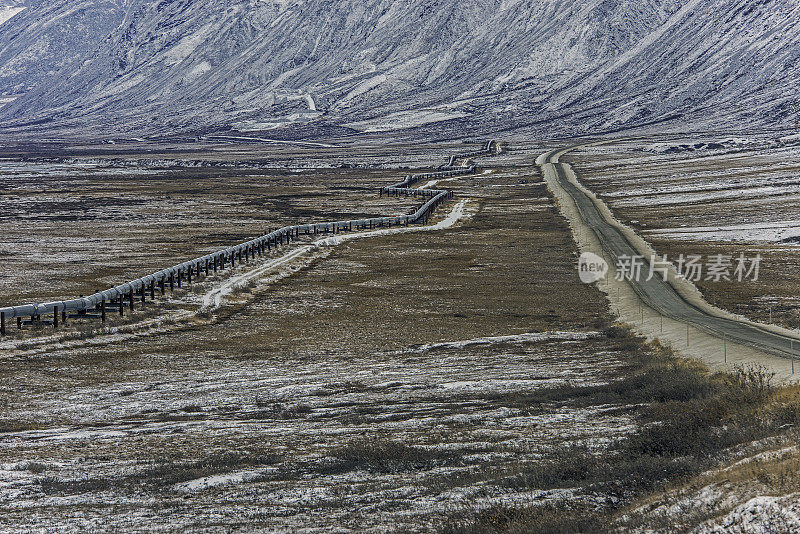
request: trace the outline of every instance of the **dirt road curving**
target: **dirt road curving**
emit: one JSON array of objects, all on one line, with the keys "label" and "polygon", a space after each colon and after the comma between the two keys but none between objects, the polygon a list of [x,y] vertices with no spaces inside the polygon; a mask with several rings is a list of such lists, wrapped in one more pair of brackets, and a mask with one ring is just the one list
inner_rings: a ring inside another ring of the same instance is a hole
[{"label": "dirt road curving", "polygon": [[[616,221],[607,206],[579,182],[570,165],[558,161],[561,155],[577,147],[543,153],[536,161],[542,168],[549,187],[560,201],[562,210],[573,226],[583,251],[590,250],[605,258],[611,269],[608,275],[609,280],[599,282],[600,286],[610,295],[620,315],[652,337],[666,338],[672,345],[690,349],[693,342],[702,344],[702,354],[692,354],[712,363],[760,363],[774,368],[784,379],[793,374],[794,366],[792,360],[800,358],[800,336],[795,332],[770,325],[759,324],[714,307],[707,303],[693,284],[678,275],[673,266],[669,269],[666,280],[659,274],[649,279],[646,275],[637,279],[620,281],[610,280],[618,257],[643,256],[643,273],[649,273],[651,257],[656,254],[646,242],[629,228]],[[665,319],[669,330],[676,330],[676,322],[686,326],[679,329],[679,343],[674,332],[665,334],[663,326]],[[658,332],[653,332],[652,324],[646,329],[646,321],[652,322],[657,314]],[[750,349],[747,356],[737,355],[737,349]],[[644,311],[646,307],[648,312],[647,321]],[[800,361],[796,368],[800,374]],[[718,339],[715,344],[710,338]]]}]

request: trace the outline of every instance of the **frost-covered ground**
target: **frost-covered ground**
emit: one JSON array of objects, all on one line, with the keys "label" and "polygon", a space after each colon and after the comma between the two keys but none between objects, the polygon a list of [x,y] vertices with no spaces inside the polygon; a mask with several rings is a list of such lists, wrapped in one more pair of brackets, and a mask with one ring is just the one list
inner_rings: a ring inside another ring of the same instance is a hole
[{"label": "frost-covered ground", "polygon": [[[92,332],[97,323],[70,321],[63,329],[14,331],[0,346],[0,531],[138,531],[171,530],[428,531],[485,511],[524,510],[550,503],[566,503],[587,514],[625,504],[625,516],[604,517],[602,524],[654,530],[701,528],[700,532],[795,528],[797,454],[791,433],[728,451],[700,463],[712,471],[671,479],[675,485],[627,508],[630,491],[640,491],[669,466],[644,453],[641,459],[620,457],[622,443],[642,429],[649,398],[604,385],[632,375],[644,346],[608,327],[607,302],[594,287],[577,283],[574,241],[532,162],[546,147],[514,143],[503,156],[485,161],[481,174],[426,184],[454,190],[457,199],[441,208],[429,231],[394,229],[354,240],[351,233],[328,237],[321,248],[304,241],[228,272],[208,277],[122,318],[111,316],[106,331]],[[376,185],[393,181],[414,168],[433,168],[464,145],[339,148],[213,143],[164,146],[113,146],[44,151],[35,161],[4,160],[9,191],[0,201],[21,216],[2,219],[3,246],[25,236],[33,251],[50,243],[52,229],[73,231],[75,253],[98,259],[71,264],[35,262],[16,243],[3,273],[4,293],[24,266],[37,285],[14,290],[23,295],[79,291],[76,272],[89,287],[146,271],[280,223],[341,214],[405,211],[414,200],[376,198]],[[641,160],[662,161],[683,157],[691,192],[724,190],[724,174],[703,183],[705,157],[723,157],[718,148],[674,151],[664,147],[600,149],[579,156],[576,168],[612,202],[651,194],[660,184],[640,182]],[[676,206],[701,219],[713,204],[615,205],[641,231],[671,217]],[[773,278],[750,296],[760,309],[792,298]],[[679,373],[689,382],[654,381],[655,394],[692,393],[696,379]],[[726,209],[727,224],[773,224],[794,216],[746,223]],[[573,473],[553,457],[587,466],[591,474]],[[583,452],[616,469],[601,471]],[[698,239],[692,246],[727,246]],[[627,171],[612,164],[622,154]]]},{"label": "frost-covered ground", "polygon": [[733,453],[732,460],[722,467],[712,470],[684,484],[646,500],[624,514],[620,524],[636,532],[647,532],[669,524],[669,532],[692,532],[696,534],[727,533],[787,533],[800,531],[800,494],[795,475],[800,461],[800,452],[795,444],[798,436],[791,432],[787,435],[754,443]]},{"label": "frost-covered ground", "polygon": [[588,148],[569,157],[581,179],[607,203],[617,217],[634,228],[662,254],[675,261],[682,255],[702,255],[704,264],[709,256],[721,254],[735,258],[744,253],[749,260],[759,254],[762,258],[758,282],[734,283],[701,280],[698,285],[709,301],[759,321],[775,321],[794,328],[800,327],[800,307],[796,289],[800,283],[800,273],[797,268],[800,240],[800,148],[795,138],[737,137],[700,137],[670,138],[658,141],[638,140]]},{"label": "frost-covered ground", "polygon": [[[576,159],[576,168],[583,171],[580,175],[615,211],[640,228],[646,237],[679,236],[689,239],[693,234],[696,240],[734,240],[742,242],[790,243],[800,230],[800,147],[796,144],[769,140],[721,139],[710,144],[677,139],[672,142],[655,145],[641,141],[585,149]],[[770,231],[779,228],[783,231]]]},{"label": "frost-covered ground", "polygon": [[797,119],[794,100],[798,72],[793,68],[800,24],[795,4],[781,0],[716,0],[641,0],[637,3],[602,0],[445,0],[432,7],[428,1],[353,0],[257,1],[208,0],[189,4],[146,0],[76,4],[73,0],[24,3],[29,7],[0,26],[0,94],[20,96],[0,109],[5,139],[40,139],[43,134],[86,138],[136,131],[141,135],[162,135],[166,131],[216,131],[227,128],[294,135],[301,128],[308,137],[329,131],[405,129],[410,135],[447,140],[476,131],[518,131],[521,127],[540,136],[587,135],[645,124],[677,131],[731,128],[795,129]]},{"label": "frost-covered ground", "polygon": [[[481,346],[409,350],[358,357],[328,354],[324,359],[282,357],[274,353],[250,362],[196,354],[181,361],[162,361],[161,370],[146,366],[84,385],[78,377],[68,378],[59,390],[25,394],[25,404],[6,411],[6,416],[30,421],[38,429],[5,433],[1,448],[0,503],[5,531],[66,524],[78,530],[102,525],[103,529],[148,530],[157,525],[201,528],[246,526],[368,530],[407,525],[418,528],[437,516],[499,502],[523,504],[563,496],[565,492],[503,487],[503,474],[512,474],[556,445],[589,441],[595,447],[627,430],[631,422],[612,406],[589,407],[524,405],[525,394],[551,385],[594,383],[620,363],[618,352],[606,349],[605,341],[562,341],[563,334],[537,341],[515,340]],[[406,459],[390,448],[399,445],[420,448],[415,457]],[[359,458],[346,448],[366,447]],[[60,355],[62,364],[78,355]]]},{"label": "frost-covered ground", "polygon": [[[578,402],[568,396],[538,396],[547,387],[601,384],[622,375],[630,357],[628,341],[597,334],[606,324],[606,305],[597,290],[575,283],[572,239],[535,169],[514,167],[540,151],[535,145],[490,162],[492,172],[445,181],[458,195],[438,216],[461,209],[466,215],[428,232],[406,232],[352,240],[336,239],[301,270],[272,284],[255,278],[208,313],[136,332],[138,321],[201,309],[204,295],[228,282],[223,276],[203,280],[165,302],[149,304],[109,326],[133,328],[132,333],[102,334],[61,344],[35,345],[29,336],[53,334],[26,330],[22,351],[6,350],[0,373],[0,527],[4,531],[68,530],[247,529],[304,529],[329,532],[399,529],[426,530],[441,520],[498,503],[526,505],[558,500],[595,502],[596,494],[579,487],[543,490],[525,480],[546,453],[584,443],[597,452],[635,427],[629,406]],[[405,172],[329,169],[297,174],[213,168],[206,174],[184,169],[146,168],[131,178],[107,162],[77,173],[76,161],[37,164],[7,179],[11,184],[39,184],[3,200],[12,206],[41,194],[83,195],[86,200],[116,196],[148,198],[165,187],[171,199],[98,209],[99,216],[78,221],[71,228],[85,240],[79,252],[99,259],[72,266],[90,281],[120,278],[180,254],[193,255],[211,244],[206,221],[220,244],[262,225],[338,212],[409,209],[414,202],[375,198],[358,203],[357,196]],[[66,292],[76,272],[33,263],[31,272]],[[40,206],[38,222],[27,226],[31,243],[46,243],[48,220],[48,211]],[[358,165],[409,157],[377,150],[350,160]],[[123,228],[132,236],[108,241],[104,250],[95,252],[96,243]],[[17,219],[2,221],[11,238],[24,235]],[[124,269],[108,274],[103,263],[114,257]],[[427,165],[440,163],[441,151],[429,146]],[[182,248],[174,248],[170,228],[182,229]],[[135,256],[121,254],[132,243],[147,243]],[[231,275],[240,276],[259,267],[250,263]],[[122,224],[110,216],[117,210],[125,214]],[[78,327],[71,320],[63,333]]]},{"label": "frost-covered ground", "polygon": [[[266,233],[280,224],[405,212],[415,203],[402,198],[380,199],[377,189],[401,178],[406,171],[396,167],[432,168],[446,161],[446,152],[463,149],[462,145],[442,146],[438,150],[404,147],[387,152],[369,148],[349,159],[343,150],[262,145],[240,145],[208,142],[196,145],[153,146],[115,147],[74,148],[66,155],[42,151],[27,156],[25,162],[13,157],[14,149],[8,148],[0,161],[0,254],[4,267],[0,272],[0,305],[11,305],[34,300],[45,301],[85,294]],[[389,172],[377,169],[391,166],[397,170]]]}]

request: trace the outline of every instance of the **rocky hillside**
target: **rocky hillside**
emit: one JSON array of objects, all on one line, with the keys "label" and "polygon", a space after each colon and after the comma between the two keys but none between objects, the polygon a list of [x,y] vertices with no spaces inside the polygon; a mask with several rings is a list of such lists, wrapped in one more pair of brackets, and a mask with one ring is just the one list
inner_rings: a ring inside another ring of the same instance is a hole
[{"label": "rocky hillside", "polygon": [[385,0],[19,0],[27,7],[0,26],[0,93],[7,102],[0,110],[6,133],[37,130],[133,132],[144,134],[179,131],[267,130],[289,126],[310,131],[314,125],[344,126],[359,131],[389,130],[423,126],[432,133],[446,120],[446,128],[493,130],[523,129],[562,134],[601,131],[667,120],[690,128],[747,127],[792,128],[796,125],[800,11],[794,3],[781,0],[409,0],[402,2]]}]

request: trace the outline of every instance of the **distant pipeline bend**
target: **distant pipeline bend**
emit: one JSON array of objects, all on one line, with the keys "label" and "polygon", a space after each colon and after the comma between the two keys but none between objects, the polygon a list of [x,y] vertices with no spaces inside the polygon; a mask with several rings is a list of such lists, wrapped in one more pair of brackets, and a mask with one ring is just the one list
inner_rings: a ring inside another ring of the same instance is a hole
[{"label": "distant pipeline bend", "polygon": [[477,171],[474,165],[455,165],[460,160],[466,162],[471,158],[495,155],[499,150],[499,143],[493,140],[488,142],[480,150],[451,156],[447,164],[432,172],[408,175],[400,182],[381,188],[380,195],[421,197],[429,199],[412,214],[389,217],[378,217],[285,226],[262,236],[201,257],[196,258],[91,295],[71,300],[13,306],[0,308],[0,336],[7,334],[8,322],[16,318],[17,327],[42,321],[42,317],[52,316],[52,325],[57,329],[60,318],[63,323],[71,311],[78,318],[98,318],[104,321],[108,311],[117,311],[122,315],[126,306],[133,312],[138,299],[144,303],[149,292],[150,300],[156,300],[156,289],[163,296],[167,287],[172,290],[176,285],[180,288],[184,279],[191,283],[193,276],[198,277],[230,267],[282,245],[287,244],[302,234],[335,233],[342,231],[365,230],[396,225],[425,224],[433,211],[444,201],[453,197],[452,191],[437,189],[416,189],[409,187],[422,180],[432,180],[473,174]]}]

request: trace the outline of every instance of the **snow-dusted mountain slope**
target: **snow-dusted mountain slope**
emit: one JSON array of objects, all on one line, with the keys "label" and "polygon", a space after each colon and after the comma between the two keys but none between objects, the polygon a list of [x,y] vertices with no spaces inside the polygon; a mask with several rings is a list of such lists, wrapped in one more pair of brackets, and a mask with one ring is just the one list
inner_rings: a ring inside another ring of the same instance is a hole
[{"label": "snow-dusted mountain slope", "polygon": [[559,134],[633,126],[679,115],[685,124],[706,127],[794,127],[798,118],[797,99],[800,11],[795,2],[782,0],[394,0],[41,0],[25,2],[27,9],[0,26],[0,94],[22,94],[0,109],[0,119],[10,133],[21,129],[102,127],[110,131],[262,130],[288,124],[333,124],[361,130],[386,130],[450,120],[464,128],[545,128]]},{"label": "snow-dusted mountain slope", "polygon": [[0,25],[4,23],[23,10],[25,8],[21,6],[5,5],[0,5]]},{"label": "snow-dusted mountain slope", "polygon": [[37,87],[45,87],[53,84],[58,73],[66,74],[79,70],[83,62],[95,53],[109,34],[123,22],[124,12],[119,2],[111,0],[94,2],[69,0],[28,0],[24,2],[17,0],[3,0],[0,9],[15,15],[0,26],[0,98],[26,94]]}]

